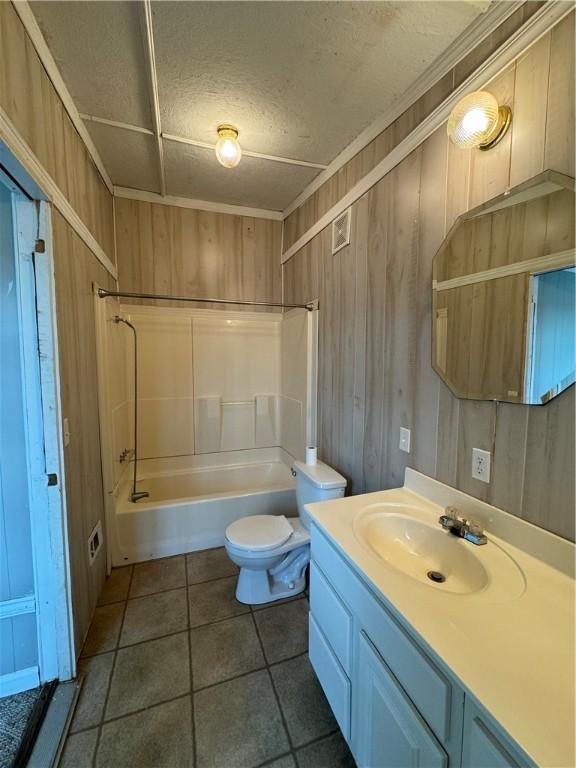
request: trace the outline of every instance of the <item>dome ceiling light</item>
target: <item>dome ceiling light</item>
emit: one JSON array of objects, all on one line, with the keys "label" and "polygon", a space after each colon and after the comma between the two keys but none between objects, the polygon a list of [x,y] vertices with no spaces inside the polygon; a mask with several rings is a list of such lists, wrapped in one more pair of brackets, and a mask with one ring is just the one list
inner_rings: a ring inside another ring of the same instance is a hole
[{"label": "dome ceiling light", "polygon": [[238,130],[234,127],[228,124],[224,124],[217,127],[218,140],[215,146],[215,150],[216,156],[220,164],[226,168],[235,168],[239,163],[242,156],[242,151],[238,139]]},{"label": "dome ceiling light", "polygon": [[499,106],[495,97],[487,91],[477,91],[467,95],[456,104],[449,117],[447,125],[447,133],[451,141],[457,146],[464,149],[476,147],[485,151],[495,146],[504,136],[511,122],[512,114],[510,107],[506,106]]}]

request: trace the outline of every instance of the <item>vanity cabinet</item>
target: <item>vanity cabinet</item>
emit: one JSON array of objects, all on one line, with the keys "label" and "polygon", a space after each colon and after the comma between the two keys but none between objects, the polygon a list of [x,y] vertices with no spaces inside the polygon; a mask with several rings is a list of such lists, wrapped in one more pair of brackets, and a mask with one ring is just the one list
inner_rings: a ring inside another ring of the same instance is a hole
[{"label": "vanity cabinet", "polygon": [[361,631],[358,644],[358,690],[362,691],[357,707],[356,758],[359,766],[376,766],[384,768],[447,768],[448,757],[373,645],[365,634]]},{"label": "vanity cabinet", "polygon": [[481,766],[490,766],[490,768],[520,768],[525,764],[514,752],[514,747],[503,734],[497,734],[493,724],[469,698],[465,705],[464,732],[462,759],[462,768],[477,768]]},{"label": "vanity cabinet", "polygon": [[313,525],[311,531],[310,608],[310,660],[345,738],[349,744],[359,768],[449,768],[512,768],[532,765],[489,717],[479,709],[446,667],[437,662],[356,573],[318,527]]}]

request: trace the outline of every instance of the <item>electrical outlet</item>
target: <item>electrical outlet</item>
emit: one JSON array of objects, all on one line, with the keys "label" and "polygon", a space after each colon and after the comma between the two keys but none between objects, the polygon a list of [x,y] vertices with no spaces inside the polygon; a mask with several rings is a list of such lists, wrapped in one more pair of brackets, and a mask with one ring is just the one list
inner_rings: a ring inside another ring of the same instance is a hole
[{"label": "electrical outlet", "polygon": [[490,452],[481,449],[473,448],[472,455],[472,477],[483,482],[490,483],[491,457]]},{"label": "electrical outlet", "polygon": [[407,453],[410,453],[411,435],[411,430],[407,428],[400,428],[399,449]]}]

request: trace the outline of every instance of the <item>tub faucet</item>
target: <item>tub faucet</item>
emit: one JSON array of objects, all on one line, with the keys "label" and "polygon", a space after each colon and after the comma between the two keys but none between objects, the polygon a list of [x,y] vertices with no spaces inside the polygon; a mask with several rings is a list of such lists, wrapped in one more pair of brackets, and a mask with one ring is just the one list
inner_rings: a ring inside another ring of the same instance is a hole
[{"label": "tub faucet", "polygon": [[474,521],[469,521],[458,516],[458,510],[454,507],[450,506],[445,508],[444,514],[440,516],[439,522],[445,530],[458,537],[463,538],[476,545],[483,545],[487,543],[487,538],[480,524]]}]

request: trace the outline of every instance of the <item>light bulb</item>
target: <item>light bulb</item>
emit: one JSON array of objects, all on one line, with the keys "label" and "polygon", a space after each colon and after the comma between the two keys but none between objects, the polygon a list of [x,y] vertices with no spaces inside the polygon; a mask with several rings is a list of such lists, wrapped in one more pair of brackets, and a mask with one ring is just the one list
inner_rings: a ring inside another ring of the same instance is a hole
[{"label": "light bulb", "polygon": [[241,148],[237,138],[238,136],[238,130],[232,126],[228,125],[222,125],[218,127],[217,132],[219,137],[215,147],[216,156],[221,165],[227,168],[233,168],[237,166],[241,160],[242,154]]},{"label": "light bulb", "polygon": [[511,116],[511,109],[506,106],[499,106],[495,97],[487,91],[478,91],[470,94],[462,99],[453,109],[448,119],[447,128],[448,136],[455,145],[461,148],[467,148],[478,147],[483,150],[491,148],[501,139],[510,124]]}]

